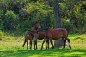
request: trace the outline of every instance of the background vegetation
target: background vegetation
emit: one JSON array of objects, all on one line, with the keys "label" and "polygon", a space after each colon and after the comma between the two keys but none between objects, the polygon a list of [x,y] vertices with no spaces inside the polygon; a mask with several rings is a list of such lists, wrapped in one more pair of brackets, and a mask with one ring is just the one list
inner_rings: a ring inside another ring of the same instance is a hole
[{"label": "background vegetation", "polygon": [[[24,34],[22,32],[24,32],[28,29],[32,29],[33,26],[35,21],[41,22],[40,23],[40,24],[42,28],[42,29],[47,28],[54,28],[54,17],[53,4],[53,0],[45,0],[47,1],[43,0],[17,0],[19,1],[15,0],[16,1],[12,0],[1,0],[0,3],[0,30],[4,31],[2,32],[6,32],[10,33],[14,32],[14,35],[20,35]],[[75,1],[76,3],[75,5],[71,6],[74,3],[74,0],[60,0],[59,3],[60,15],[59,13],[61,20],[61,26],[62,28],[66,28],[67,29],[69,33],[84,33],[86,32],[85,28],[86,30],[86,1]],[[65,11],[68,7],[69,6],[70,6],[72,7],[70,9],[65,12],[62,11]],[[22,31],[20,32],[22,33],[18,32],[18,31]],[[64,13],[61,13],[62,12]]]}]

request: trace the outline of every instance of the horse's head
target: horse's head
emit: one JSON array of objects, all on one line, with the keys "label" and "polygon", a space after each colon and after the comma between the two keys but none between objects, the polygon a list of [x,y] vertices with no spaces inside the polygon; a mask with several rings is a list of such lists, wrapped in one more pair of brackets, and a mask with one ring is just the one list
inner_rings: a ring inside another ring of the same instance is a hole
[{"label": "horse's head", "polygon": [[35,22],[34,28],[37,30],[37,29],[41,29],[41,27],[39,23],[40,22]]},{"label": "horse's head", "polygon": [[37,41],[37,40],[39,36],[38,32],[35,32],[34,35],[33,40],[36,41]]},{"label": "horse's head", "polygon": [[32,39],[33,35],[31,31],[32,30],[27,30],[26,35],[26,36],[28,39]]}]

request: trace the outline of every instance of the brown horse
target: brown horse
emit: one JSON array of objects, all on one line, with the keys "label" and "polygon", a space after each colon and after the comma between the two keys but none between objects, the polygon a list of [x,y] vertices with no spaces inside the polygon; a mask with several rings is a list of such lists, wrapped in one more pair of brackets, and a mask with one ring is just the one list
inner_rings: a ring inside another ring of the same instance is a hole
[{"label": "brown horse", "polygon": [[34,31],[38,31],[36,30],[41,28],[39,23],[37,22],[36,22],[32,30],[31,29],[32,32],[30,36],[29,35],[30,31],[29,33],[29,30],[26,31],[25,36],[25,40],[23,46],[23,48],[26,42],[27,42],[27,50],[28,48],[28,40],[30,40],[30,49],[32,49],[32,46],[33,34]]},{"label": "brown horse", "polygon": [[66,29],[62,28],[54,29],[50,29],[49,27],[49,29],[35,33],[34,36],[34,41],[38,41],[36,40],[38,39],[40,34],[44,35],[44,37],[45,35],[44,40],[42,44],[41,50],[42,50],[44,42],[47,40],[45,39],[49,39],[52,45],[52,50],[54,47],[52,41],[53,40],[57,40],[63,37],[64,43],[64,45],[63,50],[65,48],[65,44],[66,40],[68,40],[70,49],[71,49],[70,43],[70,39],[66,38],[68,37],[68,33]]},{"label": "brown horse", "polygon": [[[27,32],[28,36],[26,38],[28,37],[29,40],[32,41],[34,36],[35,31],[29,30]],[[40,34],[38,38],[39,40],[43,40],[45,36],[42,34]],[[46,40],[46,50],[48,48],[49,50],[49,40]],[[34,41],[34,50],[38,49],[37,48],[37,41]],[[36,44],[36,49],[35,47]],[[45,29],[44,28],[44,30],[45,30]],[[40,29],[40,31],[41,31],[41,30]]]},{"label": "brown horse", "polygon": [[[43,29],[43,30],[37,31],[39,34],[38,36],[35,35],[36,32],[34,34],[36,37],[37,37],[37,39],[42,40],[45,38],[45,35],[44,34],[42,34],[43,31],[47,30],[47,29]],[[36,39],[34,39],[34,50],[36,50],[37,49],[37,40]],[[46,49],[48,48],[49,49],[49,39],[46,39]],[[35,49],[35,45],[36,45],[36,49]],[[41,31],[42,31],[42,32]]]}]

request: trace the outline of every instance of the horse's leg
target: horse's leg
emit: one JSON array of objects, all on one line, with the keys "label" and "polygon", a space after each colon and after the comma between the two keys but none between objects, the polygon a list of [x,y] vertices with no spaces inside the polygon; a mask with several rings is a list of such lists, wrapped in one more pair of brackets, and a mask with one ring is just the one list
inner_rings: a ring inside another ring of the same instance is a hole
[{"label": "horse's leg", "polygon": [[27,41],[27,50],[28,48],[28,39]]},{"label": "horse's leg", "polygon": [[30,49],[32,49],[32,40],[30,40]]},{"label": "horse's leg", "polygon": [[52,42],[52,38],[50,38],[50,41],[52,45],[52,50],[54,47]]},{"label": "horse's leg", "polygon": [[49,50],[49,40],[47,38],[46,43],[46,50],[48,48]]},{"label": "horse's leg", "polygon": [[66,38],[64,39],[68,40],[70,49],[71,49],[70,43],[70,39]]},{"label": "horse's leg", "polygon": [[48,43],[46,39],[46,48],[47,50]]},{"label": "horse's leg", "polygon": [[44,38],[43,44],[42,42],[41,51],[43,47],[43,45],[46,40]]},{"label": "horse's leg", "polygon": [[26,38],[25,37],[24,43],[22,47],[24,47],[24,46],[26,42]]},{"label": "horse's leg", "polygon": [[37,49],[37,40],[36,42],[36,51]]},{"label": "horse's leg", "polygon": [[63,50],[65,47],[66,39],[65,41],[64,39],[64,45]]},{"label": "horse's leg", "polygon": [[36,42],[34,40],[34,50],[36,50],[35,47]]},{"label": "horse's leg", "polygon": [[70,43],[70,39],[68,39],[70,50],[71,48]]},{"label": "horse's leg", "polygon": [[47,40],[48,46],[48,50],[49,48],[49,40]]}]

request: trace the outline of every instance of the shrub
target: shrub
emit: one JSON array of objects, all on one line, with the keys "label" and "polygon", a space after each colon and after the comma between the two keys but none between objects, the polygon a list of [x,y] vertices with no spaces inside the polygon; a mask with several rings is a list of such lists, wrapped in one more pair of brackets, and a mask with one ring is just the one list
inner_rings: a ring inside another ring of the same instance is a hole
[{"label": "shrub", "polygon": [[14,28],[16,15],[15,14],[13,11],[7,11],[5,15],[4,24],[4,29],[8,28],[7,29],[9,30]]}]

